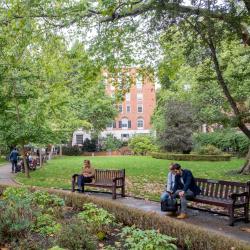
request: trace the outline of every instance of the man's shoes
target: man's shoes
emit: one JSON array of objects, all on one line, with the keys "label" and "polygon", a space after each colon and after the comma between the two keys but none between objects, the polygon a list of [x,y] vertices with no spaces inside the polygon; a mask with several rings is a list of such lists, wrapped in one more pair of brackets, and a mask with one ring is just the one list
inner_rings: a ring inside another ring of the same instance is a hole
[{"label": "man's shoes", "polygon": [[166,212],[166,216],[176,216],[176,214],[177,216],[176,211],[171,211],[173,212]]},{"label": "man's shoes", "polygon": [[188,218],[188,215],[186,213],[182,213],[175,218],[180,219],[184,219]]}]

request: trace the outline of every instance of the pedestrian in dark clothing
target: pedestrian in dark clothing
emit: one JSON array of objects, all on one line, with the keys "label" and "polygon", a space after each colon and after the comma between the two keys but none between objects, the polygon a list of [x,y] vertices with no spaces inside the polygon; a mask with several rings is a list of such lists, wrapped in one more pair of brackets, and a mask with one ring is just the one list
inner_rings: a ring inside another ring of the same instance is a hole
[{"label": "pedestrian in dark clothing", "polygon": [[19,156],[18,152],[16,148],[15,148],[11,151],[10,156],[9,158],[12,164],[12,173],[16,172],[17,166],[18,156]]}]

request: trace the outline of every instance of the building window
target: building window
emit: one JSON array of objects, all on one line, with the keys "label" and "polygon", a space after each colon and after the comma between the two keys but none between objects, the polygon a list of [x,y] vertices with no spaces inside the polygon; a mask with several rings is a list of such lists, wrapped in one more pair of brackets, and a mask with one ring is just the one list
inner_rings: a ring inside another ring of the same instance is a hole
[{"label": "building window", "polygon": [[137,101],[142,101],[143,98],[143,94],[141,93],[137,93]]},{"label": "building window", "polygon": [[138,129],[142,129],[144,127],[144,123],[143,118],[142,120],[141,118],[137,120],[137,127]]},{"label": "building window", "polygon": [[142,76],[141,75],[137,75],[136,82],[136,88],[140,90],[141,88],[142,90]]},{"label": "building window", "polygon": [[126,93],[126,101],[130,101],[130,93]]},{"label": "building window", "polygon": [[110,122],[107,126],[107,128],[112,128],[113,126],[112,122]]},{"label": "building window", "polygon": [[112,126],[113,124],[113,128],[116,128],[116,121],[113,121]]},{"label": "building window", "polygon": [[137,111],[138,113],[142,113],[143,111],[143,104],[142,106],[141,104],[137,106]]},{"label": "building window", "polygon": [[122,108],[122,105],[120,105],[122,104],[118,105],[118,110],[121,114],[123,110]]},{"label": "building window", "polygon": [[129,120],[128,123],[128,128],[131,128],[131,120]]},{"label": "building window", "polygon": [[83,135],[76,135],[76,144],[83,144]]},{"label": "building window", "polygon": [[132,106],[128,105],[126,106],[126,110],[128,113],[131,112],[131,107]]},{"label": "building window", "polygon": [[122,121],[122,129],[127,129],[128,127],[128,119],[127,118],[123,118]]}]

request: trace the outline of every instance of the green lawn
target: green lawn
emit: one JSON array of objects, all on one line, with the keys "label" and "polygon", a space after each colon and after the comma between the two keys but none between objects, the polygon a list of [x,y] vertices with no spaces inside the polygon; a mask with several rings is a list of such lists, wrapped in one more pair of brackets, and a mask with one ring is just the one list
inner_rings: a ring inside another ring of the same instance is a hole
[{"label": "green lawn", "polygon": [[0,166],[3,165],[5,165],[3,164],[8,162],[5,160],[5,158],[0,157]]},{"label": "green lawn", "polygon": [[[29,179],[25,178],[23,174],[19,174],[16,178],[18,181],[28,185],[32,185],[45,187],[66,188],[70,188],[71,178],[72,174],[81,172],[82,163],[84,159],[90,159],[95,168],[110,169],[115,169],[126,168],[126,193],[146,198],[154,199],[158,199],[160,194],[164,188],[168,167],[171,161],[140,156],[119,156],[117,157],[65,157],[53,159],[47,163],[47,165],[40,169],[31,173],[31,178]],[[244,161],[243,159],[234,159],[228,162],[195,162],[185,161],[179,162],[183,168],[191,169],[195,177],[201,177],[215,179],[231,180],[244,182],[250,179],[250,175],[238,175],[230,173],[233,170],[239,169]]]}]

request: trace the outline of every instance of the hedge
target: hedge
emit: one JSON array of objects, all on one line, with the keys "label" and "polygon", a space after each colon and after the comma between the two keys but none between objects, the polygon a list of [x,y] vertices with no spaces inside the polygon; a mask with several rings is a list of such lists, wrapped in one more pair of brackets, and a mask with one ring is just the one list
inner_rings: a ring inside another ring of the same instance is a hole
[{"label": "hedge", "polygon": [[225,130],[207,133],[201,133],[197,134],[194,136],[194,140],[196,147],[208,145],[213,145],[223,151],[231,151],[240,155],[246,155],[250,146],[250,140],[241,132],[237,132],[239,131],[225,129]]},{"label": "hedge", "polygon": [[[43,190],[59,196],[65,200],[66,205],[77,208],[82,208],[84,203],[92,202],[101,207],[114,214],[118,221],[130,226],[134,225],[142,229],[154,229],[158,230],[162,233],[177,238],[177,244],[183,249],[201,250],[222,249],[250,250],[250,246],[247,242],[231,238],[221,233],[207,230],[195,225],[181,221],[178,221],[170,217],[160,215],[154,212],[148,212],[138,209],[129,207],[123,204],[120,204],[116,201],[75,193],[71,193],[67,191],[41,188],[34,188],[33,186],[32,191],[39,190]],[[0,190],[2,190],[8,186],[0,185]]]},{"label": "hedge", "polygon": [[162,159],[172,160],[179,161],[228,161],[231,159],[231,155],[227,154],[223,155],[207,155],[189,154],[181,154],[163,153],[158,153],[154,152],[150,154],[153,158]]}]

